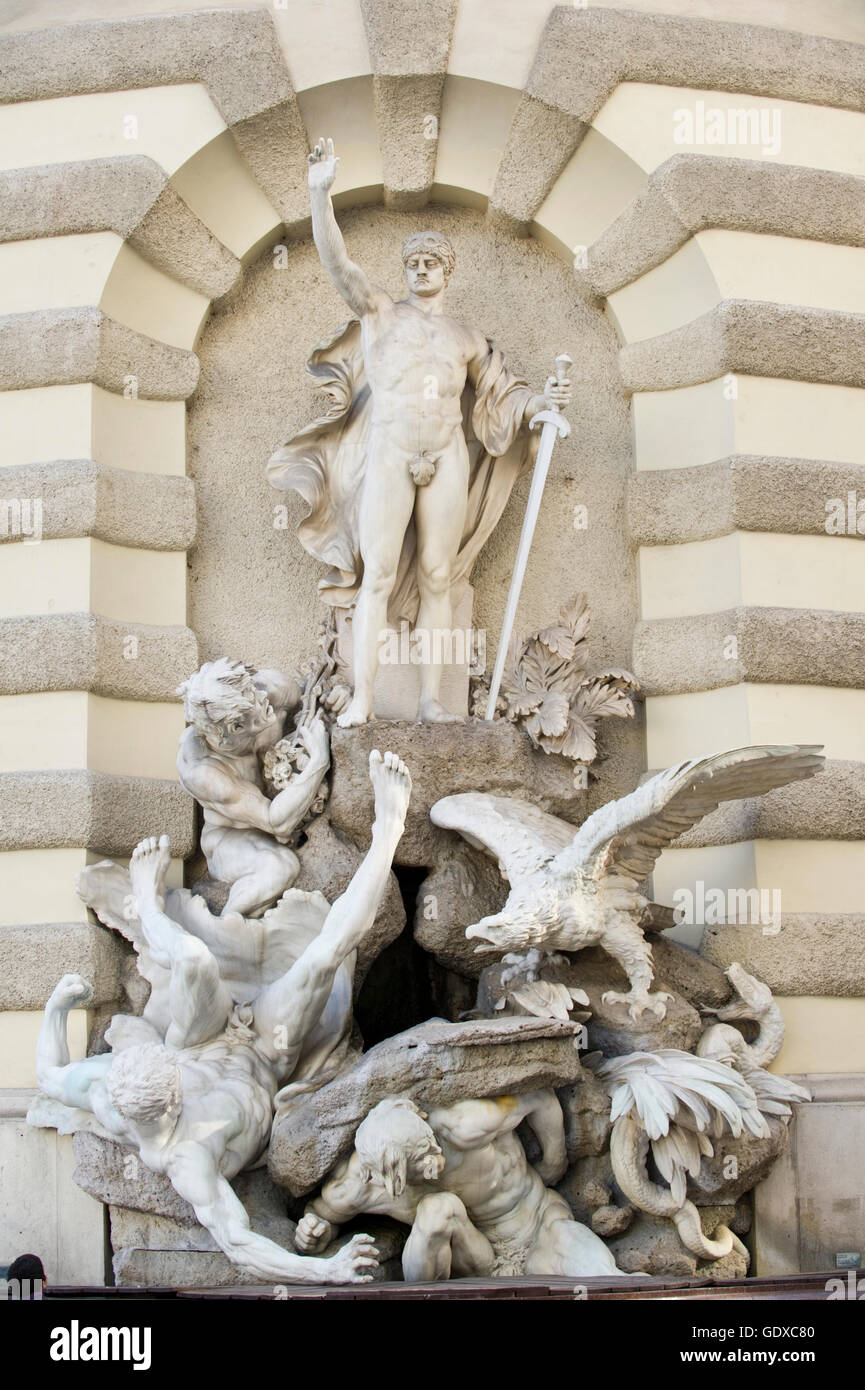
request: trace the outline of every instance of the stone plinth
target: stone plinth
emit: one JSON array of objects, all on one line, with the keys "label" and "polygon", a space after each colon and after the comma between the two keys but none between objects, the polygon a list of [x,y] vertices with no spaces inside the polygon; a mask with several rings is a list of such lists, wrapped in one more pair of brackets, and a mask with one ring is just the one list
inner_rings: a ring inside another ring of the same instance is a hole
[{"label": "stone plinth", "polygon": [[328,810],[331,823],[362,847],[369,843],[373,798],[367,769],[370,750],[395,751],[406,763],[412,776],[413,788],[404,834],[395,857],[398,864],[426,867],[435,863],[449,847],[459,844],[459,836],[434,826],[429,819],[430,807],[444,795],[478,790],[524,798],[545,811],[578,825],[585,816],[586,792],[573,786],[573,769],[565,759],[535,750],[527,734],[509,723],[471,719],[463,723],[426,725],[412,722],[380,720],[352,729],[333,728],[331,741],[332,783]]}]

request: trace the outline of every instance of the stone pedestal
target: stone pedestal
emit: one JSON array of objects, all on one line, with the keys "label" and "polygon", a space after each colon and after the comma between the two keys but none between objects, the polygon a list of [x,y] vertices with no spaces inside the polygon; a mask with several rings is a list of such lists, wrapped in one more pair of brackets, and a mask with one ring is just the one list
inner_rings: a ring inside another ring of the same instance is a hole
[{"label": "stone pedestal", "polygon": [[[834,1074],[796,1075],[792,1079],[811,1089],[812,1103],[794,1107],[789,1144],[765,1179],[754,1189],[754,1274],[776,1275],[836,1270],[836,1256],[857,1254],[865,1266],[865,1188],[861,1158],[865,1143],[865,1074]],[[853,1272],[853,1282],[863,1279],[861,1269]],[[847,1281],[847,1268],[839,1268],[838,1276]],[[856,1296],[860,1298],[865,1289],[860,1287]]]},{"label": "stone pedestal", "polygon": [[574,786],[572,766],[564,759],[535,749],[525,731],[505,721],[470,720],[464,723],[426,725],[413,722],[379,720],[347,731],[334,727],[331,738],[332,782],[327,814],[333,826],[362,847],[369,843],[373,796],[368,773],[369,752],[374,748],[396,752],[406,763],[412,776],[412,794],[404,834],[394,858],[397,864],[427,867],[437,862],[443,851],[460,843],[455,834],[432,825],[428,810],[442,796],[484,788],[486,792],[523,798],[542,809],[577,826],[585,817],[587,793]]},{"label": "stone pedestal", "polygon": [[105,1212],[100,1202],[79,1187],[73,1179],[74,1158],[72,1137],[29,1126],[24,1113],[33,1093],[0,1092],[0,1188],[4,1194],[0,1214],[0,1262],[7,1264],[22,1253],[36,1253],[42,1260],[50,1284],[81,1284],[102,1285],[105,1281]]}]

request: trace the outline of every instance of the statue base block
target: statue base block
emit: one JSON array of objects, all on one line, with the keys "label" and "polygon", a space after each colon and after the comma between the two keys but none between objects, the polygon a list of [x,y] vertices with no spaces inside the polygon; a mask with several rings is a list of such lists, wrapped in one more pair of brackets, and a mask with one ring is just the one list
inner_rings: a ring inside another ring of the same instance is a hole
[{"label": "statue base block", "polygon": [[370,750],[395,752],[408,764],[413,785],[405,832],[394,857],[397,864],[426,867],[436,863],[445,848],[457,842],[454,833],[434,827],[429,817],[430,807],[443,796],[482,789],[486,792],[519,797],[578,826],[585,817],[587,792],[574,787],[572,767],[566,760],[535,749],[526,733],[508,722],[471,719],[463,723],[439,724],[379,720],[351,729],[333,728],[331,738],[332,782],[328,813],[332,825],[362,847],[369,843],[373,801],[368,769]]}]

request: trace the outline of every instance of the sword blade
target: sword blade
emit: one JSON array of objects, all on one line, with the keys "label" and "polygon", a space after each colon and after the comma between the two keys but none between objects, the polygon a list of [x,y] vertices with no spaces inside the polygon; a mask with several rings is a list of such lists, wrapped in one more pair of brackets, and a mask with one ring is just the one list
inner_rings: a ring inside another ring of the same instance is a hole
[{"label": "sword blade", "polygon": [[548,473],[554,445],[559,435],[555,423],[544,423],[533,475],[504,616],[485,716],[486,721],[493,720],[505,662],[515,619],[525,571]]}]

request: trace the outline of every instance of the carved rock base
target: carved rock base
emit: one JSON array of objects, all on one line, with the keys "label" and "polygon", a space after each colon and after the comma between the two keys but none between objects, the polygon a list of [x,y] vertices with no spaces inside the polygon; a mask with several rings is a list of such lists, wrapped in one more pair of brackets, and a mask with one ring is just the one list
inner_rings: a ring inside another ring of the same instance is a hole
[{"label": "carved rock base", "polygon": [[474,720],[463,723],[433,725],[379,720],[353,729],[333,728],[331,737],[332,781],[328,812],[331,823],[364,849],[369,844],[372,804],[368,770],[369,751],[390,749],[405,761],[411,771],[413,790],[404,833],[395,857],[398,864],[426,867],[437,864],[445,847],[458,844],[458,837],[431,824],[429,808],[444,795],[478,790],[526,798],[544,810],[579,825],[585,814],[586,792],[574,788],[572,767],[565,760],[536,750],[525,732],[509,724]]},{"label": "carved rock base", "polygon": [[521,1018],[451,1024],[435,1019],[385,1041],[369,1051],[353,1069],[312,1094],[296,1097],[275,1119],[269,1151],[269,1168],[274,1180],[298,1197],[311,1191],[350,1147],[359,1124],[379,1101],[393,1095],[406,1095],[418,1103],[446,1105],[456,1100],[510,1094],[573,1082],[582,1073],[573,1025],[547,1020]]}]

